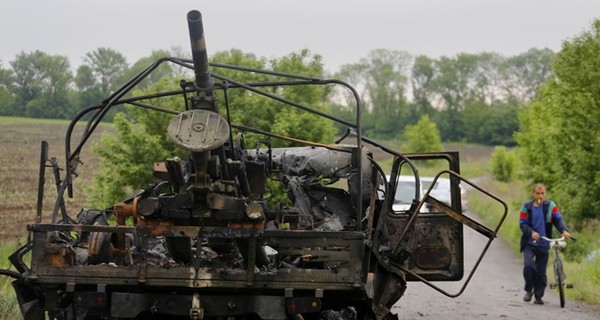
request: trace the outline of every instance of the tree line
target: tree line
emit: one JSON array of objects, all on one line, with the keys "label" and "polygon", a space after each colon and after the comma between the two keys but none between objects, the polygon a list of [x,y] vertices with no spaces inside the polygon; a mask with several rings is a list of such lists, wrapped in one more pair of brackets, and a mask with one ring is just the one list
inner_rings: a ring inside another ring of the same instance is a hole
[{"label": "tree line", "polygon": [[[407,52],[383,49],[374,50],[355,64],[344,65],[334,74],[327,74],[321,64],[317,77],[342,79],[359,89],[363,104],[363,132],[372,138],[404,140],[403,133],[406,127],[415,124],[426,114],[436,125],[443,141],[461,141],[491,145],[515,146],[513,134],[518,128],[517,111],[532,101],[540,85],[553,75],[552,68],[555,53],[548,49],[531,48],[528,52],[509,57],[489,52],[474,54],[462,53],[452,57],[431,58],[425,55],[414,56]],[[73,74],[68,57],[36,51],[19,53],[5,68],[0,60],[0,115],[45,118],[69,119],[84,107],[98,103],[107,97],[120,85],[158,58],[169,56],[189,57],[185,50],[156,51],[130,65],[122,54],[110,48],[99,48],[86,54],[81,64]],[[349,98],[332,94],[328,102],[330,111],[343,118],[353,119],[355,112]],[[141,85],[144,89],[164,77],[173,78],[182,77],[183,70],[164,64],[161,70]],[[266,59],[243,53],[257,61]],[[214,61],[222,54],[217,53],[208,58]],[[112,120],[113,112],[106,120]],[[314,63],[322,64],[320,59]]]},{"label": "tree line", "polygon": [[[99,48],[86,54],[81,65],[72,73],[69,59],[65,56],[48,54],[38,50],[31,52],[22,52],[9,62],[9,67],[5,67],[0,59],[0,115],[39,118],[70,119],[79,111],[85,107],[99,103],[106,98],[120,85],[146,67],[156,59],[171,55],[169,51],[156,51],[132,64],[128,64],[123,54],[108,48]],[[141,87],[146,87],[163,76],[177,76],[177,70],[169,66],[163,66],[154,78],[142,84]]]},{"label": "tree line", "polygon": [[520,108],[529,104],[534,97],[540,85],[552,76],[552,65],[555,54],[550,49],[534,49],[516,56],[506,57],[496,53],[482,53],[476,54],[462,53],[452,57],[431,58],[425,55],[413,56],[406,52],[379,49],[370,52],[369,56],[354,64],[342,66],[338,75],[360,88],[365,107],[364,132],[370,136],[388,139],[400,139],[405,127],[415,123],[426,114],[437,124],[443,141],[462,141],[492,145],[515,145],[513,134],[518,128],[517,112]]}]

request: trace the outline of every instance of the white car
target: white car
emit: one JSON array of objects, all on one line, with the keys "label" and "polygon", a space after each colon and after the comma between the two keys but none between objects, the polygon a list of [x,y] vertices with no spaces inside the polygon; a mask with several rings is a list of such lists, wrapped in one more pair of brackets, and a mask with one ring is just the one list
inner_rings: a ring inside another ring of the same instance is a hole
[{"label": "white car", "polygon": [[[450,179],[446,178],[440,177],[437,180],[430,193],[430,197],[431,196],[444,203],[450,206],[451,204]],[[435,177],[421,177],[421,179],[423,190],[427,191],[431,186]]]},{"label": "white car", "polygon": [[[410,175],[402,175],[397,177],[398,179],[398,183],[396,189],[394,200],[392,207],[392,211],[399,212],[406,211],[410,208],[414,198],[415,198],[415,180],[414,176]],[[420,201],[424,193],[422,184],[420,184],[419,197],[415,200]],[[387,176],[388,181],[391,179]],[[422,211],[425,211],[424,208],[422,208]]]},{"label": "white car", "polygon": [[[451,192],[450,179],[443,177],[439,177],[436,182],[430,193],[430,196],[450,206],[451,204]],[[432,183],[433,183],[434,177],[420,177],[422,183],[422,187],[425,192],[429,189]],[[461,205],[463,210],[465,209],[467,204],[466,199],[466,193],[464,188],[463,188],[459,184],[461,196]]]}]

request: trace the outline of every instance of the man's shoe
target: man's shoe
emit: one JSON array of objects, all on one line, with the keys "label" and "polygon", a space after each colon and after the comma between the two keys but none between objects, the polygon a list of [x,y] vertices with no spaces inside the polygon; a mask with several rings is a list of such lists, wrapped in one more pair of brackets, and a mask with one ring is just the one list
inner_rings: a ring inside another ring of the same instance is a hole
[{"label": "man's shoe", "polygon": [[532,293],[528,292],[526,292],[525,297],[524,295],[523,299],[525,302],[530,302],[532,299]]},{"label": "man's shoe", "polygon": [[534,304],[543,305],[544,303],[544,301],[540,298],[536,298],[534,302]]}]

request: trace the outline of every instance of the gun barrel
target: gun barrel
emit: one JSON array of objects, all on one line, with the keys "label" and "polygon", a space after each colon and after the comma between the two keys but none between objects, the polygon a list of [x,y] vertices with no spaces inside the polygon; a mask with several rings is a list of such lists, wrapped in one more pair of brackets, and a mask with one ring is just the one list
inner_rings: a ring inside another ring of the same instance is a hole
[{"label": "gun barrel", "polygon": [[188,11],[187,17],[191,43],[192,55],[197,87],[201,89],[212,89],[213,83],[209,72],[208,57],[206,47],[201,13],[197,10]]}]

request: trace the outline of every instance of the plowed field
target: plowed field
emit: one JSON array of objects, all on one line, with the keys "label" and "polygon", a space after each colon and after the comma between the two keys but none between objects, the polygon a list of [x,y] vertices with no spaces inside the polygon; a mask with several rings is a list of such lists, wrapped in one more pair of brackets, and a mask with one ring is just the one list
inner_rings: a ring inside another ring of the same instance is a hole
[{"label": "plowed field", "polygon": [[[49,142],[49,158],[55,157],[61,170],[61,178],[64,178],[65,158],[65,135],[70,122],[64,121],[51,121],[17,118],[0,118],[0,242],[23,239],[26,234],[26,225],[34,222],[36,215],[41,147],[41,140]],[[97,164],[97,157],[91,151],[89,142],[93,143],[99,141],[101,131],[105,130],[106,126],[99,126],[98,130],[93,134],[82,154],[81,159],[83,163],[78,170],[79,175],[74,181],[74,197],[65,199],[70,215],[74,216],[85,203],[85,196],[82,188],[87,188],[92,180],[92,174]],[[44,186],[43,222],[49,222],[56,197],[56,188],[54,176],[51,167],[47,167]],[[73,141],[73,146],[78,141],[83,128],[76,128]]]}]

